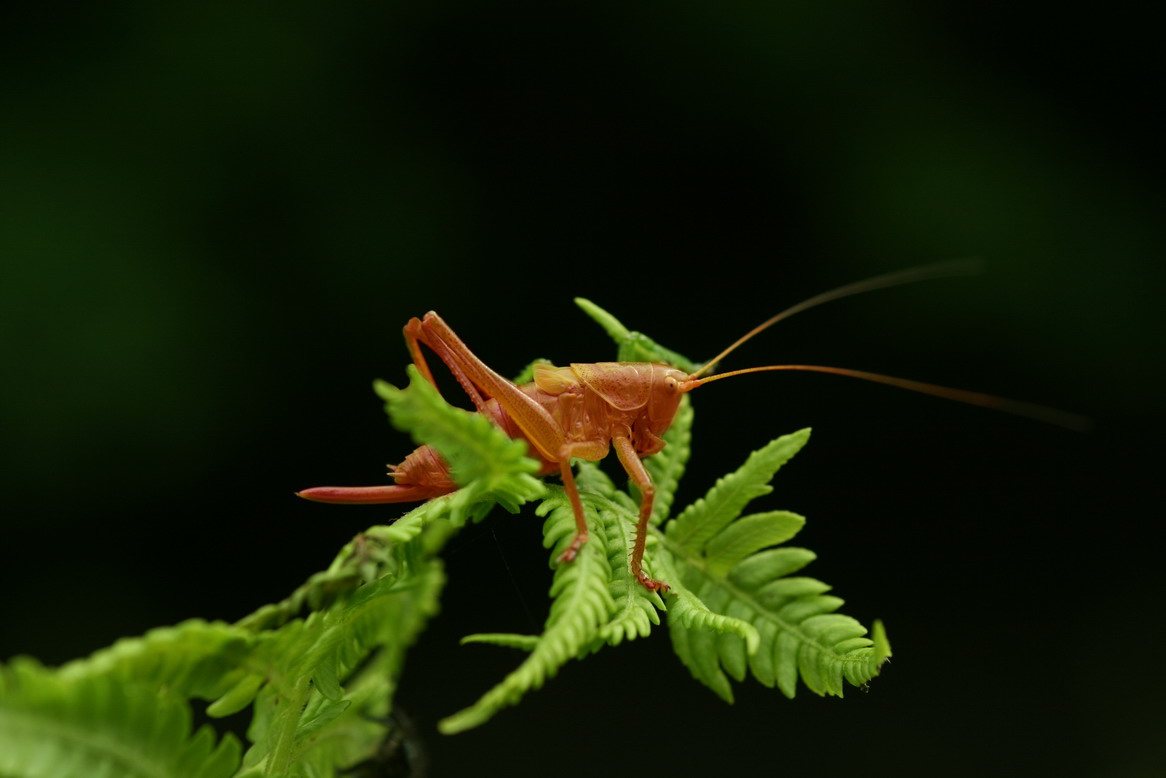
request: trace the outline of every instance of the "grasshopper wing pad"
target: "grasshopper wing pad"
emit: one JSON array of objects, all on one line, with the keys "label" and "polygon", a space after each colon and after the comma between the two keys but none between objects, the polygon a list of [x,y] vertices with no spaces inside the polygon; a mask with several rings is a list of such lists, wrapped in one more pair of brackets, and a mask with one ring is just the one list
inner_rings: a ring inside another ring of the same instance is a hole
[{"label": "grasshopper wing pad", "polygon": [[538,388],[549,395],[557,396],[570,389],[577,387],[580,382],[578,377],[571,368],[556,367],[548,364],[541,364],[534,367],[533,372],[533,379]]},{"label": "grasshopper wing pad", "polygon": [[601,362],[588,364],[571,363],[571,367],[582,383],[601,397],[614,408],[621,411],[630,411],[645,407],[648,402],[651,390],[652,366],[648,363]]}]

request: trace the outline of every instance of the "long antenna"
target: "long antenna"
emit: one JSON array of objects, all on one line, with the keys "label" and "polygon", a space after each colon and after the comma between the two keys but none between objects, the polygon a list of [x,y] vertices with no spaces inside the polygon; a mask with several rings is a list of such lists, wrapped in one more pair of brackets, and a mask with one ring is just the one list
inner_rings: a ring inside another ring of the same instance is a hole
[{"label": "long antenna", "polygon": [[1087,417],[1037,404],[981,393],[863,371],[842,368],[812,365],[774,365],[742,369],[687,381],[682,384],[684,392],[701,385],[734,376],[757,372],[786,370],[824,373],[846,376],[888,385],[921,393],[1006,412],[1078,431],[1087,431],[1093,427],[1093,422]]},{"label": "long antenna", "polygon": [[777,314],[751,330],[697,370],[689,378],[698,378],[748,340],[778,322],[810,308],[835,300],[879,289],[943,277],[975,274],[982,270],[983,263],[977,258],[947,261],[879,276],[853,283],[816,295]]}]

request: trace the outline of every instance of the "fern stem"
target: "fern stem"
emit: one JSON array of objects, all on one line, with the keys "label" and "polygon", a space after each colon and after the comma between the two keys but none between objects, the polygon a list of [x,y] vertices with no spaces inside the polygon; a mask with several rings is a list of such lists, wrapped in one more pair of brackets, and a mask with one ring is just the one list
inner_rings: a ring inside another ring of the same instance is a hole
[{"label": "fern stem", "polygon": [[311,691],[310,677],[306,675],[300,677],[291,692],[284,700],[286,705],[279,718],[279,728],[268,760],[266,774],[280,776],[285,775],[294,758],[295,737],[303,711]]}]

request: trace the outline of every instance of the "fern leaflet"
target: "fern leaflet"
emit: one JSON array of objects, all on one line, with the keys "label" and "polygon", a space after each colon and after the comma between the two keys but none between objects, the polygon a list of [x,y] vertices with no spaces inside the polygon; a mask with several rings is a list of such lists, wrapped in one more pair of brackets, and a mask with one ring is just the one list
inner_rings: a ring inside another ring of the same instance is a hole
[{"label": "fern leaflet", "polygon": [[130,682],[114,674],[74,672],[68,679],[28,658],[18,658],[0,669],[0,775],[29,778],[89,778],[98,775],[131,778],[225,778],[234,774],[240,759],[240,743],[231,734],[218,739],[211,728],[205,725],[192,733],[192,711],[184,696],[164,691],[149,683]]},{"label": "fern leaflet", "polygon": [[880,624],[876,624],[873,640],[865,637],[867,629],[851,618],[834,612],[844,601],[824,594],[830,587],[811,578],[787,577],[814,557],[802,549],[765,549],[792,538],[805,522],[799,515],[779,511],[739,517],[747,502],[769,491],[768,480],[808,440],[808,429],[778,439],[753,454],[739,470],[719,480],[704,498],[695,502],[665,528],[662,556],[678,582],[678,602],[694,596],[711,614],[752,626],[757,640],[705,615],[701,608],[691,619],[672,618],[669,624],[675,650],[694,675],[729,702],[733,697],[726,674],[741,682],[749,670],[762,684],[779,687],[788,697],[794,697],[798,676],[816,694],[842,695],[843,679],[860,686],[874,677],[891,652]]}]

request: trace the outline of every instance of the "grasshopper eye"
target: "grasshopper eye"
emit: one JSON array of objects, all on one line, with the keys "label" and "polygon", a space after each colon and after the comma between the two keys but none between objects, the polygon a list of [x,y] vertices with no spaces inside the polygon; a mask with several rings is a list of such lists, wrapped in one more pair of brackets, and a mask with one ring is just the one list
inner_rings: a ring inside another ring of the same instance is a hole
[{"label": "grasshopper eye", "polygon": [[677,379],[671,376],[667,376],[665,379],[665,384],[670,391],[677,391],[679,387],[679,383]]}]

